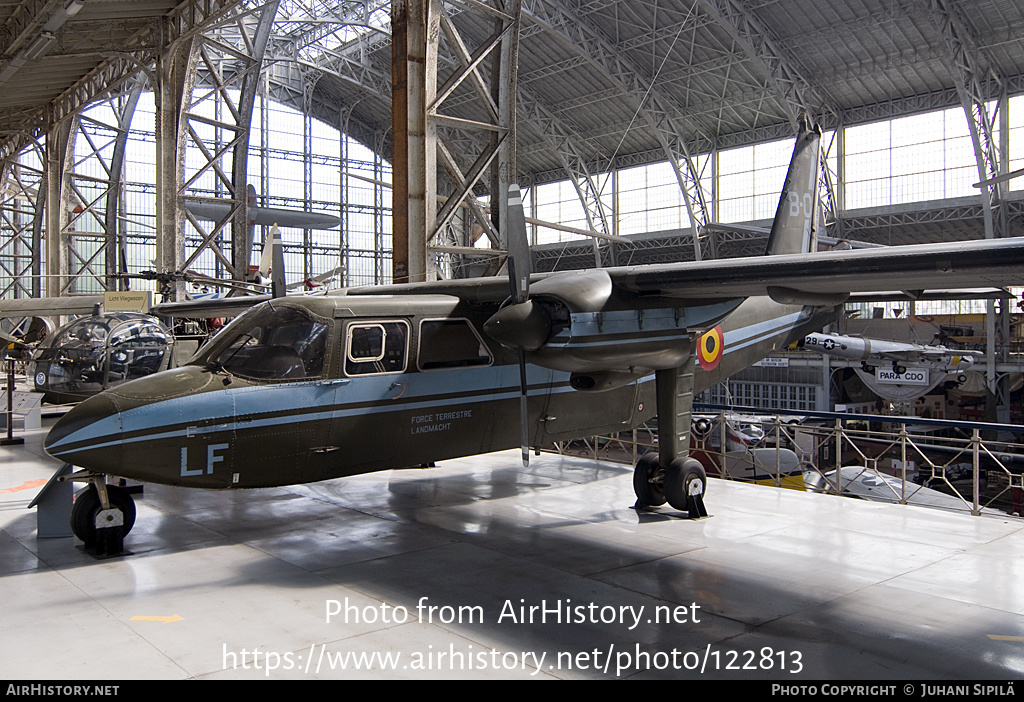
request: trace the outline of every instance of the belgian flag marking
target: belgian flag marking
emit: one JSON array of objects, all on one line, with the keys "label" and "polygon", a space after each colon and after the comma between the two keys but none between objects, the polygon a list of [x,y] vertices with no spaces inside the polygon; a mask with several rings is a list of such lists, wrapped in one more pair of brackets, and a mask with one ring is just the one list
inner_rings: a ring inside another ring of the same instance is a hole
[{"label": "belgian flag marking", "polygon": [[724,347],[724,339],[720,325],[716,327],[702,335],[698,341],[697,355],[700,366],[706,371],[712,371],[717,367],[720,361]]}]

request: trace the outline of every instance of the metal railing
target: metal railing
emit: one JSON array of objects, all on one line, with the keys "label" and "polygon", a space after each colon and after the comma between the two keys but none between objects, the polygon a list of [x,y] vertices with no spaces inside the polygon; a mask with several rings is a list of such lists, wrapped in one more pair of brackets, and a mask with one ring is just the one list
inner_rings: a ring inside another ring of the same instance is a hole
[{"label": "metal railing", "polygon": [[[1024,426],[901,417],[815,412],[781,415],[755,408],[696,405],[691,434],[691,455],[700,460],[709,476],[905,504],[912,504],[982,514],[1021,517],[1024,490]],[[657,450],[657,430],[654,423],[628,432],[588,437],[554,444],[544,449],[565,455],[573,455],[633,464],[647,451]]]}]

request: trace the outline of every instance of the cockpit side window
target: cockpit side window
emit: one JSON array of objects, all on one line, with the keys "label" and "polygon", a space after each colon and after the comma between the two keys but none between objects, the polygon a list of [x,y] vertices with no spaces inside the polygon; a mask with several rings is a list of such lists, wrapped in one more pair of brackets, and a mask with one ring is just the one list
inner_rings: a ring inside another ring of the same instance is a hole
[{"label": "cockpit side window", "polygon": [[467,319],[443,319],[439,320],[424,320],[420,325],[418,365],[421,370],[481,366],[489,365],[492,361],[489,350]]},{"label": "cockpit side window", "polygon": [[406,367],[408,348],[408,324],[403,321],[382,321],[380,322],[354,323],[348,326],[346,335],[345,374],[349,376],[403,372]]}]

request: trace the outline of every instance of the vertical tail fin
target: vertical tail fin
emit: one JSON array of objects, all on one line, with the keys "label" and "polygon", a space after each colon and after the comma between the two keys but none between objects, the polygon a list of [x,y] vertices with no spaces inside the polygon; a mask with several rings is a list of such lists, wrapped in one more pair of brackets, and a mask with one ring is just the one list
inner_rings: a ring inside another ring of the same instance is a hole
[{"label": "vertical tail fin", "polygon": [[812,251],[816,248],[817,223],[818,219],[817,188],[821,133],[818,127],[808,125],[805,117],[801,116],[795,146],[769,239],[766,255],[804,253]]},{"label": "vertical tail fin", "polygon": [[260,270],[261,276],[266,277],[269,273],[271,277],[271,289],[273,298],[286,296],[286,289],[283,259],[282,240],[278,227],[275,223],[271,229],[261,257]]}]

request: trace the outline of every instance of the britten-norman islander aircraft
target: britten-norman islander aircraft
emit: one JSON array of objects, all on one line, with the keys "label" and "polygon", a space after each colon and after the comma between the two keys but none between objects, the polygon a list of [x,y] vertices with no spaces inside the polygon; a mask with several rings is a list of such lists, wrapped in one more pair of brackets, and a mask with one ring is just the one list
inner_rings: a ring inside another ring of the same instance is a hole
[{"label": "britten-norman islander aircraft", "polygon": [[898,288],[911,290],[1019,283],[1024,275],[1024,240],[1006,240],[810,253],[813,249],[820,131],[803,127],[799,132],[765,257],[625,267],[529,275],[519,188],[510,188],[511,231],[519,242],[509,257],[510,280],[496,278],[430,282],[343,290],[336,295],[273,299],[240,315],[184,366],[124,384],[84,401],[54,425],[44,444],[49,454],[80,469],[68,478],[89,483],[79,494],[72,512],[73,531],[88,544],[128,533],[136,515],[130,495],[105,481],[108,476],[179,486],[214,489],[256,488],[318,481],[522,446],[525,462],[529,447],[583,435],[628,430],[658,415],[659,450],[640,459],[632,479],[639,506],[663,505],[700,514],[706,479],[700,464],[688,456],[693,395],[778,349],[790,345],[831,320],[851,292]]}]

